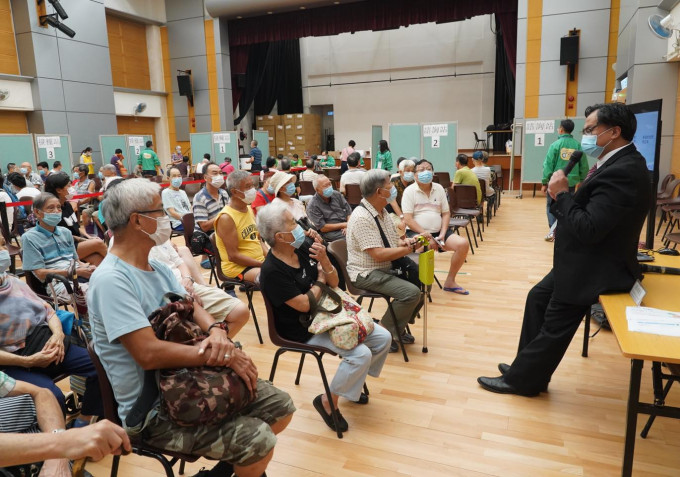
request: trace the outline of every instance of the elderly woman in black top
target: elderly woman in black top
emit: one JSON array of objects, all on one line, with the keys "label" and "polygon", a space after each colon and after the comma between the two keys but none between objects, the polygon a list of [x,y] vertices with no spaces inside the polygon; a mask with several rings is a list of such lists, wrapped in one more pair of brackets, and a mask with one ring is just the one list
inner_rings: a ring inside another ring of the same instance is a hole
[{"label": "elderly woman in black top", "polygon": [[[314,242],[307,252],[299,247],[305,242],[304,231],[295,221],[285,204],[272,203],[259,210],[257,217],[257,226],[262,237],[271,247],[261,268],[260,281],[262,292],[271,303],[275,313],[275,323],[278,334],[287,339],[324,347],[332,350],[343,358],[330,385],[334,407],[340,431],[346,431],[349,426],[338,410],[338,400],[340,396],[360,404],[368,404],[368,396],[361,392],[367,375],[378,377],[384,364],[391,342],[391,334],[376,323],[373,333],[368,335],[363,343],[350,350],[338,349],[331,341],[328,332],[313,335],[300,323],[299,316],[310,311],[310,302],[306,292],[311,290],[317,300],[321,298],[322,290],[315,282],[325,283],[330,287],[338,287],[338,272],[329,260],[325,247],[320,242]],[[313,400],[314,406],[331,429],[336,430],[326,394],[321,394]]]}]

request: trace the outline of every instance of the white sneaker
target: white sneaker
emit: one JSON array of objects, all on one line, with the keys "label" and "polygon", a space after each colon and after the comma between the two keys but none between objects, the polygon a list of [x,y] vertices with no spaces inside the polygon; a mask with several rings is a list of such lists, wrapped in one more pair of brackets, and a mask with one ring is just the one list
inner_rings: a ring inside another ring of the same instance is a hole
[{"label": "white sneaker", "polygon": [[555,240],[555,236],[554,233],[548,233],[544,238],[545,241],[552,242]]}]

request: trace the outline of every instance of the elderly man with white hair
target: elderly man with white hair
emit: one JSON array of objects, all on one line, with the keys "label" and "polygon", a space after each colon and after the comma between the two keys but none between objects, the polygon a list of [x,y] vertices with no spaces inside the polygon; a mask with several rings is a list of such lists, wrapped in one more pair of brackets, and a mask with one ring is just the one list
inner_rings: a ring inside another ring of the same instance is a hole
[{"label": "elderly man with white hair", "polygon": [[142,390],[145,370],[208,366],[229,366],[241,377],[255,398],[245,409],[219,424],[199,424],[189,427],[179,426],[169,419],[163,407],[157,405],[147,414],[144,424],[127,429],[129,434],[136,435],[147,444],[165,450],[220,460],[212,475],[229,475],[233,471],[240,477],[260,477],[272,458],[277,434],[287,426],[295,409],[289,395],[257,377],[259,373],[252,360],[228,338],[228,326],[215,321],[199,303],[194,303],[193,321],[209,336],[197,346],[184,345],[157,339],[147,317],[162,304],[164,295],[169,292],[186,295],[185,290],[168,267],[148,258],[151,248],[169,240],[171,230],[168,217],[164,213],[158,184],[142,179],[128,179],[108,190],[103,214],[115,240],[108,255],[91,279],[88,302],[95,351],[100,358],[113,388],[120,419],[124,423]]},{"label": "elderly man with white hair", "polygon": [[109,185],[113,182],[117,180],[122,180],[122,176],[118,176],[116,167],[112,164],[107,164],[100,168],[103,176],[102,181],[102,192],[105,192]]},{"label": "elderly man with white hair", "polygon": [[307,214],[310,220],[320,232],[322,236],[328,243],[345,237],[347,224],[352,213],[351,207],[341,193],[334,190],[328,177],[324,175],[319,175],[313,179],[313,185],[316,193],[309,202],[307,206]]},{"label": "elderly man with white hair", "polygon": [[[396,190],[390,179],[390,173],[384,170],[372,169],[366,173],[360,185],[363,198],[360,205],[354,211],[349,221],[346,234],[347,238],[348,258],[347,271],[352,282],[359,288],[387,295],[393,298],[392,307],[396,316],[397,329],[388,307],[380,323],[392,334],[393,340],[390,352],[398,352],[397,338],[401,333],[403,342],[408,344],[416,342],[414,337],[405,331],[406,324],[414,318],[423,303],[421,291],[416,285],[391,273],[391,262],[412,253],[419,247],[416,238],[400,239],[393,221],[386,210],[386,205],[395,200]],[[383,240],[383,235],[388,243]]]}]

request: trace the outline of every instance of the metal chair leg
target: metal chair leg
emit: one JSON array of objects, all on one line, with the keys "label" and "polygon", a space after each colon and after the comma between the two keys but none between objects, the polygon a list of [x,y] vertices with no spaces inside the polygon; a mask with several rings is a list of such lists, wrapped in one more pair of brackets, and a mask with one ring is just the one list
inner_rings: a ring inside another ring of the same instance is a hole
[{"label": "metal chair leg", "polygon": [[369,304],[368,311],[368,313],[371,313],[372,307],[374,302],[374,298],[371,298],[371,300]]},{"label": "metal chair leg", "polygon": [[587,312],[585,317],[584,336],[583,340],[582,357],[588,357],[588,352],[590,333],[591,311],[592,307],[590,307]]},{"label": "metal chair leg", "polygon": [[253,304],[252,300],[254,291],[252,290],[247,290],[246,293],[248,300],[248,306],[252,315],[254,323],[260,344],[263,344],[263,340],[257,319],[256,313]]},{"label": "metal chair leg", "polygon": [[113,456],[113,457],[110,477],[117,477],[118,470],[119,466],[120,456],[118,455]]},{"label": "metal chair leg", "polygon": [[284,348],[280,348],[276,351],[272,365],[271,371],[270,372],[269,381],[273,383],[276,370],[278,362],[280,355],[284,353],[286,351]]},{"label": "metal chair leg", "polygon": [[184,475],[185,470],[185,466],[186,462],[182,459],[181,461],[180,459],[179,473],[180,475]]},{"label": "metal chair leg", "polygon": [[301,374],[303,368],[304,360],[306,355],[307,354],[303,352],[301,355],[295,382],[296,385],[299,385]]}]

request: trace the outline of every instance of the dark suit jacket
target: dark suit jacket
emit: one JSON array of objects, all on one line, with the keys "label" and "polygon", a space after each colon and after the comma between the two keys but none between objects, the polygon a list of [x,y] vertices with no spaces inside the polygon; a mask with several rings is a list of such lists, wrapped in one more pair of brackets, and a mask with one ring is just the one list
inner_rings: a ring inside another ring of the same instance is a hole
[{"label": "dark suit jacket", "polygon": [[641,230],[652,201],[650,174],[643,157],[631,143],[611,157],[587,180],[583,182],[573,197],[569,194],[561,194],[551,207],[551,211],[558,220],[554,252],[553,271],[555,281],[554,298],[568,304],[586,305],[594,303],[601,293],[630,290],[635,280],[642,277],[636,256]]}]

